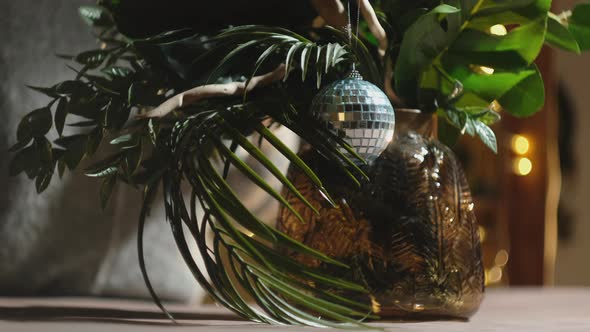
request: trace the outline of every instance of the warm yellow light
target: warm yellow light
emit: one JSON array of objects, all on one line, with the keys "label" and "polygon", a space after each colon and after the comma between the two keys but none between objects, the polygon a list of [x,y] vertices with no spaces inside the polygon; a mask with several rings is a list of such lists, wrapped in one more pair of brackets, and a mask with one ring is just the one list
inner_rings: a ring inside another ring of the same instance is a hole
[{"label": "warm yellow light", "polygon": [[414,311],[418,312],[423,311],[424,311],[425,308],[423,304],[415,303],[413,306]]},{"label": "warm yellow light", "polygon": [[490,33],[494,35],[501,36],[503,36],[507,34],[508,33],[506,28],[504,25],[498,24],[491,27],[490,28]]},{"label": "warm yellow light", "polygon": [[512,138],[511,142],[512,150],[517,154],[523,155],[527,153],[528,152],[530,148],[530,144],[529,140],[525,137],[521,135],[514,135]]},{"label": "warm yellow light", "polygon": [[494,100],[489,106],[491,107],[489,108],[493,110],[493,111],[498,113],[502,111],[502,107],[497,100]]},{"label": "warm yellow light", "polygon": [[509,255],[507,251],[503,249],[501,249],[501,250],[497,252],[494,262],[496,266],[498,266],[502,267],[506,265],[508,261],[509,257]]},{"label": "warm yellow light", "polygon": [[343,112],[339,112],[338,115],[338,120],[341,121],[345,121],[345,113]]},{"label": "warm yellow light", "polygon": [[483,75],[490,75],[494,74],[495,71],[494,68],[483,66],[478,65],[474,64],[472,64],[471,63],[470,68],[472,71],[472,72]]},{"label": "warm yellow light", "polygon": [[480,242],[484,243],[487,235],[486,229],[483,226],[479,226],[478,228],[480,240]]},{"label": "warm yellow light", "polygon": [[492,268],[491,268],[488,273],[487,276],[487,280],[489,284],[498,283],[502,278],[502,268],[496,266]]},{"label": "warm yellow light", "polygon": [[519,175],[521,176],[525,176],[531,173],[533,166],[531,160],[525,157],[520,157],[515,160],[514,167],[514,172]]},{"label": "warm yellow light", "polygon": [[495,70],[492,68],[484,66],[480,66],[480,68],[478,68],[482,71],[481,72],[485,74],[490,75],[494,74]]},{"label": "warm yellow light", "polygon": [[377,314],[381,312],[381,305],[373,295],[370,295],[371,305],[373,312]]}]

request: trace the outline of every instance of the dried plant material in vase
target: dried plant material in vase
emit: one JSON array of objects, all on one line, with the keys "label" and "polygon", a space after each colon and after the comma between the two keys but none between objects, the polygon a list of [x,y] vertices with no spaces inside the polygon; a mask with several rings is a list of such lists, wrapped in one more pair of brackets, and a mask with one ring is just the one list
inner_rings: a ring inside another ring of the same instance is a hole
[{"label": "dried plant material in vase", "polygon": [[[428,127],[416,116],[403,116],[401,124],[396,127],[396,139],[378,159],[367,168],[371,181],[363,184],[360,190],[343,185],[337,174],[331,174],[330,166],[311,150],[303,150],[302,157],[329,181],[326,185],[340,206],[332,207],[310,181],[297,168],[291,167],[288,176],[321,214],[317,215],[286,191],[286,197],[309,222],[303,224],[285,209],[281,209],[277,227],[282,231],[309,246],[350,265],[353,269],[338,271],[332,268],[329,272],[339,276],[344,272],[346,278],[366,286],[371,292],[369,299],[375,312],[382,317],[409,319],[447,318],[467,318],[476,312],[483,297],[484,279],[478,228],[470,192],[463,170],[450,149],[421,131]],[[323,265],[318,261],[293,253],[288,254],[302,263],[322,269]]]}]

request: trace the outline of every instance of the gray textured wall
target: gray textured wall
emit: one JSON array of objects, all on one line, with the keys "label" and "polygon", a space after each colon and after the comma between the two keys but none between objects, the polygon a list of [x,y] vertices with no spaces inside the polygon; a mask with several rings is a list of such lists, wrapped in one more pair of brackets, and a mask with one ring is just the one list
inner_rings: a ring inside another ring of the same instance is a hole
[{"label": "gray textured wall", "polygon": [[[25,84],[48,86],[73,76],[63,61],[56,58],[55,53],[71,54],[96,47],[89,30],[77,16],[77,7],[82,4],[92,4],[92,0],[0,0],[0,79],[0,106],[3,117],[0,123],[0,226],[0,295],[14,295],[63,294],[147,297],[147,292],[138,268],[135,233],[140,204],[140,194],[125,186],[117,188],[106,211],[101,211],[98,198],[98,182],[78,173],[69,174],[61,181],[55,176],[49,189],[40,196],[36,195],[34,184],[23,175],[12,179],[7,176],[7,166],[11,155],[5,150],[14,142],[16,127],[21,117],[31,110],[43,106],[48,102],[47,98],[26,88]],[[193,279],[177,251],[163,213],[163,207],[153,208],[145,229],[146,261],[153,285],[163,298],[183,300],[202,299],[203,292]],[[261,218],[273,222],[278,204],[262,192],[240,182],[241,178],[232,175],[229,180],[238,184],[237,193]],[[285,159],[267,143],[261,147],[284,173],[288,165]],[[290,147],[295,148],[299,141],[283,128],[277,132]],[[253,165],[279,191],[280,181],[268,179],[270,173],[257,163]]]},{"label": "gray textured wall", "polygon": [[[98,201],[98,183],[79,174],[68,174],[62,182],[55,176],[49,189],[40,196],[36,195],[34,184],[23,175],[13,178],[8,177],[6,169],[11,155],[5,150],[14,142],[16,127],[21,117],[31,110],[43,106],[48,102],[47,98],[28,89],[23,85],[49,86],[59,81],[71,78],[72,74],[63,61],[55,57],[55,53],[71,54],[96,47],[91,31],[78,17],[77,6],[84,4],[93,4],[92,0],[24,0],[18,1],[0,0],[0,106],[2,117],[0,125],[0,294],[88,294],[143,297],[147,296],[138,268],[134,237],[140,196],[128,188],[118,188],[107,211],[101,211]],[[146,231],[148,263],[157,288],[164,297],[189,300],[200,292],[176,251],[161,211],[157,210]]]},{"label": "gray textured wall", "polygon": [[18,197],[15,191],[19,187],[20,179],[9,179],[6,172],[9,156],[6,150],[15,140],[16,127],[21,116],[47,101],[44,97],[25,88],[24,84],[48,85],[58,80],[66,79],[69,75],[64,66],[53,54],[61,50],[80,50],[92,46],[93,42],[88,36],[88,31],[77,17],[75,4],[92,2],[90,1],[18,1],[0,0],[0,10],[2,17],[0,24],[0,39],[3,43],[0,47],[0,108],[3,119],[0,123],[0,179],[3,190],[0,194],[0,215],[10,214],[8,207],[11,201]]}]

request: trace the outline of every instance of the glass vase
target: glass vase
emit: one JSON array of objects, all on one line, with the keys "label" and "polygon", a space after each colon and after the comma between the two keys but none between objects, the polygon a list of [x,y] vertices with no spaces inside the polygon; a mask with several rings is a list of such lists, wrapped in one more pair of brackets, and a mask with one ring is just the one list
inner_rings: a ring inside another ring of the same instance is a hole
[{"label": "glass vase", "polygon": [[305,219],[304,224],[283,206],[280,210],[277,225],[279,230],[311,247],[348,264],[351,268],[341,270],[325,265],[313,258],[293,252],[284,252],[301,263],[321,269],[339,277],[343,277],[364,285],[370,292],[369,300],[374,312],[384,319],[407,319],[468,318],[476,312],[483,297],[484,287],[484,275],[477,221],[474,214],[474,206],[464,172],[452,151],[432,136],[434,124],[432,116],[418,110],[396,110],[396,133],[394,139],[376,160],[363,168],[371,180],[354,187],[325,159],[307,146],[302,147],[300,156],[324,180],[324,185],[337,203],[337,207],[332,206],[299,168],[291,166],[288,171],[288,177],[320,214],[316,214],[286,189],[283,194]]}]

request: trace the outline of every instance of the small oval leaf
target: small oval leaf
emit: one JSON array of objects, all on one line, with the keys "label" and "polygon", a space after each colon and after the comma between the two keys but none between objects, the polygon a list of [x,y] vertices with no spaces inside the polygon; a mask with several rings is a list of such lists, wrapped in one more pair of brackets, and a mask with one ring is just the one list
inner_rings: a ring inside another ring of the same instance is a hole
[{"label": "small oval leaf", "polygon": [[112,175],[117,173],[119,167],[115,166],[110,166],[103,169],[95,170],[97,171],[85,173],[86,176],[91,177],[104,177]]},{"label": "small oval leaf", "polygon": [[103,8],[95,6],[81,6],[79,9],[79,14],[81,17],[88,25],[98,27],[110,26],[113,23],[110,17]]},{"label": "small oval leaf", "polygon": [[38,175],[37,176],[35,183],[37,192],[39,194],[45,191],[48,187],[51,181],[54,171],[54,167],[50,167],[52,168],[42,168]]},{"label": "small oval leaf", "polygon": [[62,136],[65,123],[68,112],[67,109],[67,99],[62,97],[63,98],[60,98],[57,104],[54,116],[55,128],[59,136]]},{"label": "small oval leaf", "polygon": [[64,96],[69,95],[82,95],[86,96],[92,93],[92,89],[85,83],[81,81],[75,80],[70,80],[62,82],[55,86],[55,92],[60,95]]},{"label": "small oval leaf", "polygon": [[30,172],[38,170],[41,165],[39,155],[33,145],[17,152],[14,156],[10,163],[9,168],[9,174],[14,177],[24,171]]},{"label": "small oval leaf", "polygon": [[45,135],[50,129],[52,125],[52,117],[50,109],[48,107],[44,107],[33,111],[26,115],[21,121],[17,129],[17,137],[18,141],[25,141],[29,140],[34,137],[41,137]]},{"label": "small oval leaf", "polygon": [[101,65],[106,58],[109,51],[103,50],[92,50],[90,51],[83,52],[77,55],[74,59],[77,62],[90,68],[95,68]]},{"label": "small oval leaf", "polygon": [[115,186],[117,177],[115,176],[111,176],[104,179],[101,185],[100,192],[101,206],[103,210],[106,208],[107,204]]}]

